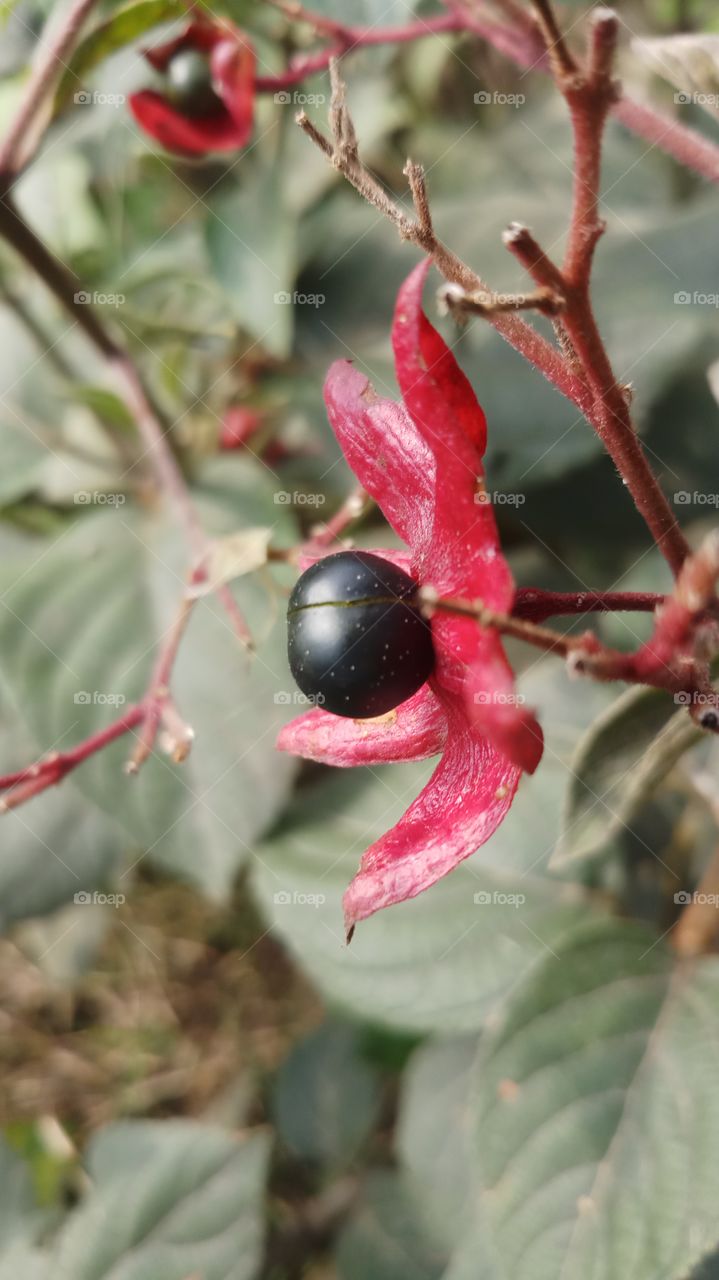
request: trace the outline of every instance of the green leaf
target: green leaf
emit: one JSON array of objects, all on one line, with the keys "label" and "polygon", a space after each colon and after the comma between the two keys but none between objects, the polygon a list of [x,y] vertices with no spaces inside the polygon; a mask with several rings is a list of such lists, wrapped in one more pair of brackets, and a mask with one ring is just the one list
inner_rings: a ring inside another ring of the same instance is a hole
[{"label": "green leaf", "polygon": [[186,7],[178,0],[138,0],[119,9],[105,22],[94,29],[78,46],[61,80],[55,99],[55,110],[59,111],[71,100],[75,92],[84,88],[86,79],[99,64],[161,23],[186,16]]},{"label": "green leaf", "polygon": [[633,819],[683,753],[703,739],[704,735],[682,708],[678,712],[671,696],[662,690],[636,688],[623,693],[590,727],[579,743],[573,759],[562,819],[562,831],[553,862],[556,866],[600,852]]},{"label": "green leaf", "polygon": [[15,1242],[29,1242],[36,1232],[39,1218],[29,1165],[0,1136],[0,1259]]},{"label": "green leaf", "polygon": [[0,475],[0,505],[7,505],[24,496],[39,485],[44,462],[47,456],[47,450],[43,443],[24,425],[11,421],[5,421],[0,426],[0,436],[3,463]]},{"label": "green leaf", "polygon": [[24,1280],[56,1280],[56,1275],[46,1254],[40,1250],[23,1244],[17,1244],[10,1247],[7,1252],[0,1253],[0,1280],[17,1280],[19,1276]]},{"label": "green leaf", "polygon": [[[89,811],[98,808],[107,813],[110,828],[122,827],[133,864],[146,853],[155,865],[195,882],[213,895],[225,894],[257,837],[281,808],[291,783],[293,762],[276,754],[274,740],[284,713],[274,696],[288,681],[284,636],[268,586],[248,577],[239,583],[236,594],[259,646],[256,657],[247,656],[215,598],[198,603],[182,643],[172,680],[177,706],[197,735],[186,764],[176,767],[156,753],[133,780],[122,772],[133,742],[130,736],[97,753],[64,780],[60,789],[75,788]],[[67,747],[109,724],[147,685],[156,648],[175,616],[186,573],[186,554],[174,521],[165,513],[141,515],[125,507],[105,508],[87,514],[83,507],[74,528],[40,553],[35,546],[23,569],[7,571],[0,628],[3,638],[2,680],[33,741],[33,750],[5,758],[6,769],[17,768],[59,743]],[[239,511],[252,525],[272,521],[280,541],[293,541],[293,524],[284,507],[274,506],[271,490],[254,465],[237,457],[207,469],[208,490],[200,498],[206,528],[216,535],[237,528]],[[67,864],[76,854],[75,832],[65,826],[46,836],[34,855],[51,877],[58,874],[52,851]],[[34,808],[18,810],[18,822],[35,823]],[[62,584],[63,604],[57,607],[58,584]],[[75,882],[73,890],[93,887]]]},{"label": "green leaf", "polygon": [[0,8],[0,30],[4,29],[9,19],[20,2],[20,0],[4,0]]},{"label": "green leaf", "polygon": [[124,434],[134,434],[136,430],[135,424],[127,405],[113,392],[101,386],[79,384],[73,386],[70,390],[68,398],[91,409],[101,420]]},{"label": "green leaf", "polygon": [[471,1129],[472,1101],[470,1090],[477,1051],[477,1039],[469,1037],[431,1042],[415,1051],[404,1074],[396,1140],[397,1156],[416,1193],[422,1196],[422,1213],[434,1231],[449,1249],[469,1225],[474,1210],[476,1175]]},{"label": "green leaf", "polygon": [[405,1182],[398,1175],[385,1171],[372,1173],[367,1180],[361,1205],[341,1234],[336,1253],[336,1261],[339,1280],[421,1280],[439,1280],[444,1268],[445,1256],[442,1246],[433,1237],[422,1217],[420,1205]]},{"label": "green leaf", "polygon": [[347,1026],[326,1024],[295,1047],[279,1072],[274,1095],[274,1115],[279,1134],[290,1147],[304,1158],[337,1168],[350,1163],[369,1134],[376,1119],[380,1098],[379,1073],[362,1057],[359,1034]]},{"label": "green leaf", "polygon": [[18,182],[16,195],[21,212],[36,233],[44,239],[66,261],[76,255],[92,252],[102,252],[106,247],[107,229],[99,216],[92,190],[92,174],[89,163],[78,151],[55,151],[50,147],[42,165],[31,166]]},{"label": "green leaf", "polygon": [[269,1152],[268,1136],[257,1133],[241,1140],[210,1126],[182,1120],[155,1122],[127,1122],[114,1125],[93,1139],[88,1152],[88,1169],[93,1187],[66,1224],[52,1253],[55,1274],[72,1276],[74,1280],[188,1280],[189,1275],[201,1275],[204,1280],[252,1280],[259,1268],[263,1239],[262,1204]]},{"label": "green leaf", "polygon": [[485,1216],[487,1253],[498,1258],[497,1277],[519,1280],[567,1280],[579,1276],[605,1280],[631,1275],[634,1280],[679,1280],[717,1240],[719,1109],[713,1066],[719,1042],[719,960],[711,957],[690,968],[675,965],[656,935],[623,921],[595,921],[558,945],[556,955],[542,960],[509,997],[499,1024],[484,1037],[476,1067],[475,1154],[482,1186],[480,1213]]},{"label": "green leaf", "polygon": [[[0,932],[4,932],[13,922],[46,914],[72,900],[76,893],[107,889],[116,879],[126,857],[129,845],[127,833],[93,802],[82,796],[69,778],[59,787],[49,789],[36,797],[29,804],[2,815],[2,857],[0,861]],[[7,697],[4,676],[0,674],[0,696],[2,700],[2,732],[0,736],[0,759],[2,771],[18,768],[37,759],[41,751]],[[74,920],[64,926],[75,943],[75,928],[84,929],[86,919],[81,908]],[[37,951],[50,953],[52,938]]]},{"label": "green leaf", "polygon": [[209,203],[206,236],[211,269],[226,295],[233,313],[242,329],[256,338],[269,353],[282,358],[289,354],[292,342],[294,304],[292,291],[295,272],[295,221],[285,206],[279,170],[275,165],[253,173],[246,185],[228,194],[224,192]]}]

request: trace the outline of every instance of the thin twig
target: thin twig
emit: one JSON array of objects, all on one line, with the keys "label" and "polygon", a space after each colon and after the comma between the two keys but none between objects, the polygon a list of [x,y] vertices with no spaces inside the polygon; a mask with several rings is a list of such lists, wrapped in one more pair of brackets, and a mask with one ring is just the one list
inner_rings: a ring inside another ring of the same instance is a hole
[{"label": "thin twig", "polygon": [[[331,66],[333,92],[332,119],[335,131],[331,140],[325,137],[302,111],[297,117],[297,123],[330,161],[366,200],[394,224],[402,238],[415,244],[431,257],[445,279],[460,286],[469,293],[491,293],[488,287],[479,276],[436,236],[426,210],[426,190],[419,166],[408,162],[413,192],[417,193],[419,205],[414,219],[407,216],[366,168],[348,142],[348,114],[344,100],[345,88],[334,61]],[[515,314],[496,313],[489,316],[489,321],[506,340],[566,396],[584,411],[587,406],[585,390],[555,348],[535,330]]]},{"label": "thin twig", "polygon": [[53,95],[84,24],[98,0],[72,0],[70,8],[51,38],[45,44],[41,35],[37,48],[37,56],[30,76],[24,88],[20,102],[0,148],[0,189],[6,190],[15,175],[23,168],[34,152],[49,114]]},{"label": "thin twig", "polygon": [[607,117],[618,91],[611,74],[618,29],[616,14],[605,8],[595,10],[590,20],[589,47],[585,66],[580,68],[567,49],[556,22],[550,0],[533,0],[540,29],[546,42],[556,82],[567,103],[573,130],[575,158],[572,207],[566,254],[561,269],[551,261],[528,229],[514,222],[505,234],[504,243],[540,287],[552,288],[565,300],[560,323],[573,361],[575,356],[592,403],[586,415],[604,443],[653,537],[676,576],[689,552],[688,544],[649,464],[632,422],[628,398],[615,375],[594,316],[590,295],[591,273],[595,246],[605,227],[599,215],[599,202],[603,135]]},{"label": "thin twig", "polygon": [[42,791],[61,782],[66,775],[91,756],[133,729],[143,721],[146,713],[144,705],[140,703],[129,706],[117,720],[88,738],[74,748],[64,753],[56,752],[23,769],[0,777],[0,791],[8,792],[0,798],[0,813],[8,811],[24,803]]},{"label": "thin twig", "polygon": [[665,601],[665,596],[653,593],[583,591],[576,593],[553,592],[534,588],[519,588],[516,593],[512,615],[538,623],[545,622],[549,617],[575,616],[587,613],[611,613],[623,611],[652,612]]},{"label": "thin twig", "polygon": [[467,600],[459,598],[442,597],[433,587],[423,586],[417,591],[417,601],[425,616],[430,618],[438,611],[475,619],[480,626],[493,629],[499,633],[520,640],[548,652],[556,652],[567,658],[576,651],[584,651],[586,644],[586,636],[566,636],[520,617],[495,611],[489,608],[480,600]]},{"label": "thin twig", "polygon": [[145,699],[146,712],[134,751],[126,766],[126,773],[136,774],[153,749],[156,737],[164,716],[168,709],[172,711],[177,745],[170,752],[178,763],[186,758],[193,735],[192,730],[181,721],[171,697],[170,683],[172,671],[179,647],[198,597],[187,595],[181,601],[174,623],[158,655]]},{"label": "thin twig", "polygon": [[437,297],[440,313],[449,313],[460,322],[468,315],[473,314],[487,318],[499,314],[523,311],[536,311],[546,316],[557,317],[566,305],[563,296],[553,289],[543,286],[524,294],[503,294],[487,292],[475,293],[465,291],[458,286],[447,284],[438,291]]},{"label": "thin twig", "polygon": [[685,705],[699,726],[711,732],[719,732],[718,696],[714,694],[707,680],[704,664],[687,660],[674,664],[648,663],[644,661],[645,645],[636,653],[628,654],[604,645],[592,631],[577,635],[564,635],[520,616],[498,612],[487,607],[483,601],[442,596],[431,586],[421,586],[417,593],[417,603],[429,619],[438,611],[475,619],[479,626],[493,630],[502,635],[522,641],[545,652],[559,654],[566,659],[571,673],[606,682],[620,681],[663,689],[681,696],[681,704]]},{"label": "thin twig", "polygon": [[[328,69],[331,59],[372,45],[399,44],[441,33],[468,33],[485,41],[520,68],[527,70],[549,71],[549,62],[539,28],[520,5],[503,0],[501,8],[505,10],[510,21],[509,25],[470,11],[467,5],[450,3],[451,14],[396,28],[349,28],[329,20],[323,20],[331,41],[324,49],[295,58],[283,73],[256,78],[255,87],[258,92],[273,93],[295,87],[312,75]],[[709,181],[719,184],[719,147],[708,138],[626,93],[611,106],[611,113],[630,131]],[[601,62],[601,50],[597,48],[596,58]],[[318,15],[312,15],[315,27]]]},{"label": "thin twig", "polygon": [[325,548],[332,545],[339,539],[349,526],[361,518],[371,503],[369,496],[361,486],[356,486],[342,504],[338,511],[327,522],[316,525],[310,532],[310,538],[303,548],[308,552]]}]

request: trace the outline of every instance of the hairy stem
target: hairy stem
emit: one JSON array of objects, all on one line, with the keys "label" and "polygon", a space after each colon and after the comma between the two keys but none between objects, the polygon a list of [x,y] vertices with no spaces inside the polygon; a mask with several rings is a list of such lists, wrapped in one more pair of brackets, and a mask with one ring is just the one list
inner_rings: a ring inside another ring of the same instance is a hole
[{"label": "hairy stem", "polygon": [[651,593],[585,591],[576,593],[551,592],[533,588],[520,588],[516,594],[512,615],[538,624],[552,617],[581,615],[585,613],[642,612],[652,612],[666,600],[663,595]]}]

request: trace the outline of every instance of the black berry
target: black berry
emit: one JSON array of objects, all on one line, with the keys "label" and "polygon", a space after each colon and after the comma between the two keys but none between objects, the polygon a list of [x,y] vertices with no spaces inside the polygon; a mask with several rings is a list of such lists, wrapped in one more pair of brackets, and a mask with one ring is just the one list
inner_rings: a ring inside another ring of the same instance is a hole
[{"label": "black berry", "polygon": [[178,50],[171,59],[166,70],[168,93],[174,103],[188,115],[198,117],[213,114],[220,104],[219,100],[212,87],[211,72],[207,56],[195,49],[186,48]]},{"label": "black berry", "polygon": [[300,689],[317,704],[336,715],[359,718],[378,717],[405,701],[426,681],[434,666],[434,655],[430,627],[412,601],[418,585],[400,569],[380,557],[364,551],[346,551],[326,557],[307,570],[296,583],[288,605],[288,654],[291,671]]}]

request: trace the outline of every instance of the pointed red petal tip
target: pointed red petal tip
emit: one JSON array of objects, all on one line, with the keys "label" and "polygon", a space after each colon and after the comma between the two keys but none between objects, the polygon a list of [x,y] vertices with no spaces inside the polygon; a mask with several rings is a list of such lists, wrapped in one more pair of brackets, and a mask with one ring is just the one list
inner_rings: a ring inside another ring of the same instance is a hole
[{"label": "pointed red petal tip", "polygon": [[446,421],[451,421],[450,438],[459,436],[458,428],[482,456],[486,448],[487,430],[486,418],[469,381],[441,336],[427,319],[422,307],[422,293],[432,259],[426,259],[411,272],[399,290],[395,311],[392,334],[397,376],[404,401],[413,417],[425,432],[444,434],[443,428]]},{"label": "pointed red petal tip", "polygon": [[279,732],[277,748],[321,763],[338,767],[368,766],[421,760],[439,754],[444,748],[447,730],[445,713],[439,701],[428,685],[424,685],[418,692],[394,710],[376,719],[354,720],[336,716],[316,708],[292,721]]},{"label": "pointed red petal tip", "polygon": [[449,733],[446,749],[430,780],[397,824],[365,852],[359,870],[344,896],[345,921],[348,931],[378,910],[414,897],[438,881],[487,841],[504,818],[512,802],[522,772],[490,744],[468,728],[465,714],[459,703],[448,709]]}]

